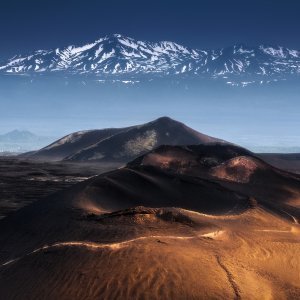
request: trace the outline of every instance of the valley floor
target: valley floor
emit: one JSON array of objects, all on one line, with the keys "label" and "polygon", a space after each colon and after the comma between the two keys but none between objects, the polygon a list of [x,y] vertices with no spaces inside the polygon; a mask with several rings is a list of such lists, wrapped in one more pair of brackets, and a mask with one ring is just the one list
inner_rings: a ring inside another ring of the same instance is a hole
[{"label": "valley floor", "polygon": [[[4,158],[0,160],[0,269],[0,298],[5,300],[16,299],[63,299],[88,299],[275,299],[300,299],[300,214],[299,207],[300,183],[299,176],[274,168],[253,156],[246,156],[230,146],[195,146],[190,148],[166,147],[156,150],[122,168],[116,164],[47,163]],[[206,162],[218,162],[211,167]],[[207,160],[208,154],[215,159]]]},{"label": "valley floor", "polygon": [[22,207],[31,203],[36,200],[47,196],[71,186],[76,183],[83,181],[92,176],[106,172],[120,166],[120,164],[116,163],[89,164],[87,163],[68,163],[58,162],[52,163],[48,162],[19,159],[12,157],[0,157],[0,219],[6,216],[10,213],[21,208]]}]

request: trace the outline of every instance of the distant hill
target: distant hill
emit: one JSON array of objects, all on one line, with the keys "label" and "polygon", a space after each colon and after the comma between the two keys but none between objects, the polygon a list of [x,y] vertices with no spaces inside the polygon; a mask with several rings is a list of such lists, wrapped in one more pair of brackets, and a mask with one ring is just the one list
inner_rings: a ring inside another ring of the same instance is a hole
[{"label": "distant hill", "polygon": [[36,135],[29,131],[25,130],[14,130],[7,133],[0,135],[0,154],[18,153],[23,152],[30,151],[38,149],[43,146],[50,142],[53,138],[49,137],[41,136]]},{"label": "distant hill", "polygon": [[123,128],[117,128],[85,131],[75,132],[60,139],[40,150],[33,153],[30,153],[26,156],[35,159],[59,160],[80,161],[122,161],[127,162],[161,145],[180,145],[199,144],[217,142],[225,142],[219,139],[214,138],[198,132],[190,128],[182,123],[167,117],[162,117],[145,124]]},{"label": "distant hill", "polygon": [[41,138],[34,134],[29,131],[23,130],[14,130],[12,131],[11,131],[2,135],[0,135],[0,142],[26,142],[39,139]]}]

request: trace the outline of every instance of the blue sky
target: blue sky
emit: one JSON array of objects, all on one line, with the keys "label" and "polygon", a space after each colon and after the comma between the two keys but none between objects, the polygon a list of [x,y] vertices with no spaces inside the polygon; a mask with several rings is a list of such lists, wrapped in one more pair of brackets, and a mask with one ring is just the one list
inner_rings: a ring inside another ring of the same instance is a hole
[{"label": "blue sky", "polygon": [[78,44],[94,40],[99,37],[108,34],[119,33],[139,39],[154,40],[169,40],[176,41],[191,47],[204,48],[219,48],[238,43],[245,43],[250,45],[265,44],[280,44],[287,47],[300,49],[300,41],[298,37],[300,30],[300,19],[298,15],[300,10],[300,2],[296,0],[277,1],[273,0],[158,0],[147,1],[127,0],[104,1],[88,0],[83,1],[73,0],[10,0],[0,2],[0,56],[4,57],[13,55],[17,53],[30,51],[34,49],[51,48],[72,44]]},{"label": "blue sky", "polygon": [[250,148],[263,146],[278,147],[297,147],[300,152],[300,120],[299,116],[300,108],[299,96],[300,92],[300,86],[291,86],[287,83],[281,83],[277,85],[245,87],[231,87],[222,83],[218,85],[204,83],[190,84],[187,90],[185,85],[158,84],[154,83],[142,84],[131,87],[110,85],[106,86],[92,85],[84,86],[75,82],[66,86],[63,82],[36,82],[32,84],[25,83],[22,79],[17,85],[6,83],[0,85],[1,92],[0,99],[0,134],[15,129],[26,129],[41,135],[58,137],[78,130],[113,127],[121,127],[145,123],[162,116],[169,116],[184,123],[201,132],[233,142]]}]

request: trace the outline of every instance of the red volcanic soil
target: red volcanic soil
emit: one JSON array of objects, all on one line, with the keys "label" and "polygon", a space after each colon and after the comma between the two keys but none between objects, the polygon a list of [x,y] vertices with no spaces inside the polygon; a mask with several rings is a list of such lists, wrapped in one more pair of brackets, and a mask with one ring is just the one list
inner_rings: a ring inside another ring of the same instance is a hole
[{"label": "red volcanic soil", "polygon": [[266,170],[266,166],[259,161],[249,157],[240,156],[231,159],[220,165],[212,168],[210,174],[214,177],[221,178],[219,179],[225,180],[243,183],[248,183],[251,179],[251,178],[258,170],[262,170],[262,171]]},{"label": "red volcanic soil", "polygon": [[295,215],[297,219],[300,218],[299,210],[300,204],[299,176],[276,168],[266,163],[254,154],[247,150],[237,146],[225,144],[211,144],[209,145],[188,146],[182,147],[162,146],[140,157],[127,165],[131,167],[146,166],[153,166],[173,174],[183,174],[212,181],[231,190],[256,199],[260,204],[273,209],[278,213],[290,218],[289,214]]},{"label": "red volcanic soil", "polygon": [[245,149],[230,145],[216,144],[180,147],[163,146],[135,160],[123,168],[97,176],[28,206],[0,221],[0,294],[5,299],[207,299],[296,299],[300,297],[300,262],[298,258],[300,251],[299,202],[300,182],[297,176],[270,166]]}]

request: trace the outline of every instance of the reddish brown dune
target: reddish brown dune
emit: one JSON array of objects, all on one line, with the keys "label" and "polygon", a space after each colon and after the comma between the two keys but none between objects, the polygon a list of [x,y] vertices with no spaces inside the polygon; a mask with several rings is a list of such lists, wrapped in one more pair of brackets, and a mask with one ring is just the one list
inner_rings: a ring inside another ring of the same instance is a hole
[{"label": "reddish brown dune", "polygon": [[210,172],[211,175],[220,179],[243,183],[249,183],[256,172],[260,170],[264,172],[267,168],[267,166],[259,161],[251,157],[240,156],[231,159],[222,164],[212,168]]},{"label": "reddish brown dune", "polygon": [[275,211],[279,214],[293,220],[291,215],[295,217],[298,223],[300,218],[300,183],[299,176],[273,167],[263,161],[254,154],[247,150],[237,146],[225,144],[212,144],[208,145],[186,146],[162,146],[140,157],[128,164],[128,166],[137,167],[141,166],[148,167],[152,166],[173,174],[183,174],[212,181],[217,183],[233,191],[246,195],[267,208]]},{"label": "reddish brown dune", "polygon": [[2,261],[0,272],[0,291],[4,299],[24,298],[27,294],[30,299],[110,299],[114,298],[129,299],[143,298],[148,299],[263,299],[297,299],[300,294],[299,275],[300,263],[297,258],[300,250],[298,226],[277,217],[261,209],[257,208],[238,215],[214,216],[199,214],[193,211],[177,210],[142,209],[120,212],[112,215],[84,217],[79,211],[72,217],[82,216],[77,222],[77,234],[65,235],[64,240],[44,244],[40,247],[28,249],[14,260]]},{"label": "reddish brown dune", "polygon": [[300,181],[296,176],[269,166],[246,150],[235,146],[209,145],[182,147],[163,147],[137,159],[124,168],[100,175],[80,183],[65,191],[31,204],[0,221],[0,293],[3,299],[248,299],[296,299],[300,297],[300,263],[299,256],[300,250],[299,203]]}]

